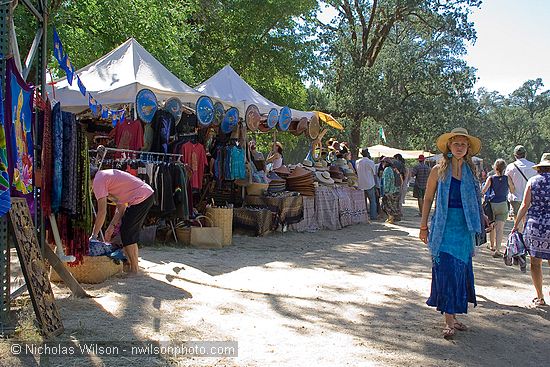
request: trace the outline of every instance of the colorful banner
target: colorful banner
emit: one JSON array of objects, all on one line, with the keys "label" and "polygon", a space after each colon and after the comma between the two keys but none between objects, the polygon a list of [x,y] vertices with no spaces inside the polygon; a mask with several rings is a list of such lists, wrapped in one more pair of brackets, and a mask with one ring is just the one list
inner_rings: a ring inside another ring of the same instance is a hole
[{"label": "colorful banner", "polygon": [[[0,217],[6,214],[9,210],[11,205],[10,192],[9,188],[10,186],[9,182],[8,167],[7,153],[6,138],[4,126],[3,100],[2,93],[2,82],[4,76],[0,75]],[[0,59],[3,57],[0,53]]]},{"label": "colorful banner", "polygon": [[95,100],[90,93],[87,93],[87,90],[80,78],[77,74],[67,54],[64,53],[63,46],[55,27],[53,28],[53,39],[54,55],[58,62],[61,69],[65,71],[67,77],[67,81],[72,87],[73,80],[76,79],[78,87],[81,93],[85,98],[88,94],[89,106],[93,114],[105,119],[111,117],[114,127],[119,121],[124,123],[125,117],[124,110],[113,110],[107,109],[106,114],[104,111],[104,107]]},{"label": "colorful banner", "polygon": [[13,58],[9,58],[6,63],[6,78],[5,123],[7,150],[8,171],[11,183],[11,196],[25,197],[32,213],[34,209],[33,184],[33,145],[32,128],[34,116],[33,109],[33,103],[34,87],[27,85],[17,69]]}]

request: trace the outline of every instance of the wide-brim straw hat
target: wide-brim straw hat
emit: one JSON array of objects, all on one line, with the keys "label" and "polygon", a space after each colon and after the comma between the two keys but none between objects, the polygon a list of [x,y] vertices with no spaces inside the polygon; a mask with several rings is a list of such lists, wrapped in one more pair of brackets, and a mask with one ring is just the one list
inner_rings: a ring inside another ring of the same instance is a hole
[{"label": "wide-brim straw hat", "polygon": [[442,134],[437,139],[436,144],[439,150],[443,153],[447,153],[449,150],[447,146],[448,140],[456,136],[464,136],[468,139],[470,144],[469,151],[470,155],[473,156],[479,153],[481,149],[481,142],[479,138],[469,135],[468,131],[464,128],[454,128],[451,132]]},{"label": "wide-brim straw hat", "polygon": [[308,129],[308,120],[306,117],[302,117],[296,125],[296,127],[294,131],[292,131],[292,135],[293,134],[296,136],[298,136]]},{"label": "wide-brim straw hat", "polygon": [[316,172],[316,179],[320,182],[327,185],[331,185],[334,184],[334,180],[331,177],[329,173],[325,171],[326,172]]},{"label": "wide-brim straw hat", "polygon": [[311,175],[311,172],[302,167],[296,167],[288,177],[289,180],[292,180]]},{"label": "wide-brim straw hat", "polygon": [[291,174],[291,171],[284,165],[273,170],[273,172],[274,172],[281,176],[287,176]]},{"label": "wide-brim straw hat", "polygon": [[536,168],[543,167],[550,167],[550,153],[543,153],[541,160],[539,164],[533,166],[533,168],[538,169]]}]

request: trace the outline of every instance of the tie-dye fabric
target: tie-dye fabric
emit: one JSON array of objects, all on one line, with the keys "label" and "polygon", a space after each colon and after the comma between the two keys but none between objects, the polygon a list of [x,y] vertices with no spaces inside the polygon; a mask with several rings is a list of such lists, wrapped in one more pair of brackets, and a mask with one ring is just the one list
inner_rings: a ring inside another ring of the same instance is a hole
[{"label": "tie-dye fabric", "polygon": [[34,116],[33,109],[33,97],[34,87],[27,85],[19,73],[12,58],[8,59],[6,63],[7,70],[6,77],[5,124],[8,158],[8,171],[11,183],[11,195],[26,198],[31,213],[34,213],[33,160],[34,149],[33,142],[32,129]]}]

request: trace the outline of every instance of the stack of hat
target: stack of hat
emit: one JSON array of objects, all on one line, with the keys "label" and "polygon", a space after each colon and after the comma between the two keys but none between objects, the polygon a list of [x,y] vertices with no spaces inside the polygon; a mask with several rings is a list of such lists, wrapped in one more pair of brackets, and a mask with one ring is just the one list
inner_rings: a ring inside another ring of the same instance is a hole
[{"label": "stack of hat", "polygon": [[331,177],[334,181],[336,183],[342,183],[345,177],[343,172],[338,166],[332,165],[331,165],[329,169],[329,173]]},{"label": "stack of hat", "polygon": [[305,159],[304,159],[301,165],[302,165],[302,167],[309,171],[313,172],[315,171],[314,164],[311,160]]},{"label": "stack of hat", "polygon": [[349,186],[357,186],[358,180],[358,178],[354,170],[353,170],[348,167],[344,167],[343,171],[346,178]]},{"label": "stack of hat", "polygon": [[273,170],[280,178],[285,179],[291,174],[291,172],[285,165]]},{"label": "stack of hat", "polygon": [[286,182],[288,190],[298,192],[305,196],[314,196],[315,192],[314,183],[314,176],[313,172],[308,170],[303,167],[297,166],[288,177]]},{"label": "stack of hat", "polygon": [[272,172],[268,174],[269,182],[268,193],[277,193],[285,191],[286,185],[286,180],[281,178],[281,177],[274,172]]},{"label": "stack of hat", "polygon": [[320,161],[315,162],[314,167],[316,170],[317,171],[328,171],[328,165],[326,161],[324,160]]}]

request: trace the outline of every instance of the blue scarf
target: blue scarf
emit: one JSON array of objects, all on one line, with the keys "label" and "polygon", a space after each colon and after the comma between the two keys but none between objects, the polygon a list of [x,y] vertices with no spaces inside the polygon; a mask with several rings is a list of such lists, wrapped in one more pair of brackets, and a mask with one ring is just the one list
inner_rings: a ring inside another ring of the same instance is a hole
[{"label": "blue scarf", "polygon": [[[482,214],[481,197],[479,183],[467,163],[463,163],[462,168],[462,179],[460,187],[461,198],[466,222],[468,227],[468,231],[472,233],[481,233],[482,228],[481,226]],[[450,187],[452,175],[452,168],[450,165],[444,179],[439,179],[436,196],[436,207],[431,219],[431,229],[429,234],[428,245],[432,256],[435,260],[439,258],[439,251],[443,241],[443,235],[447,219]]]}]

